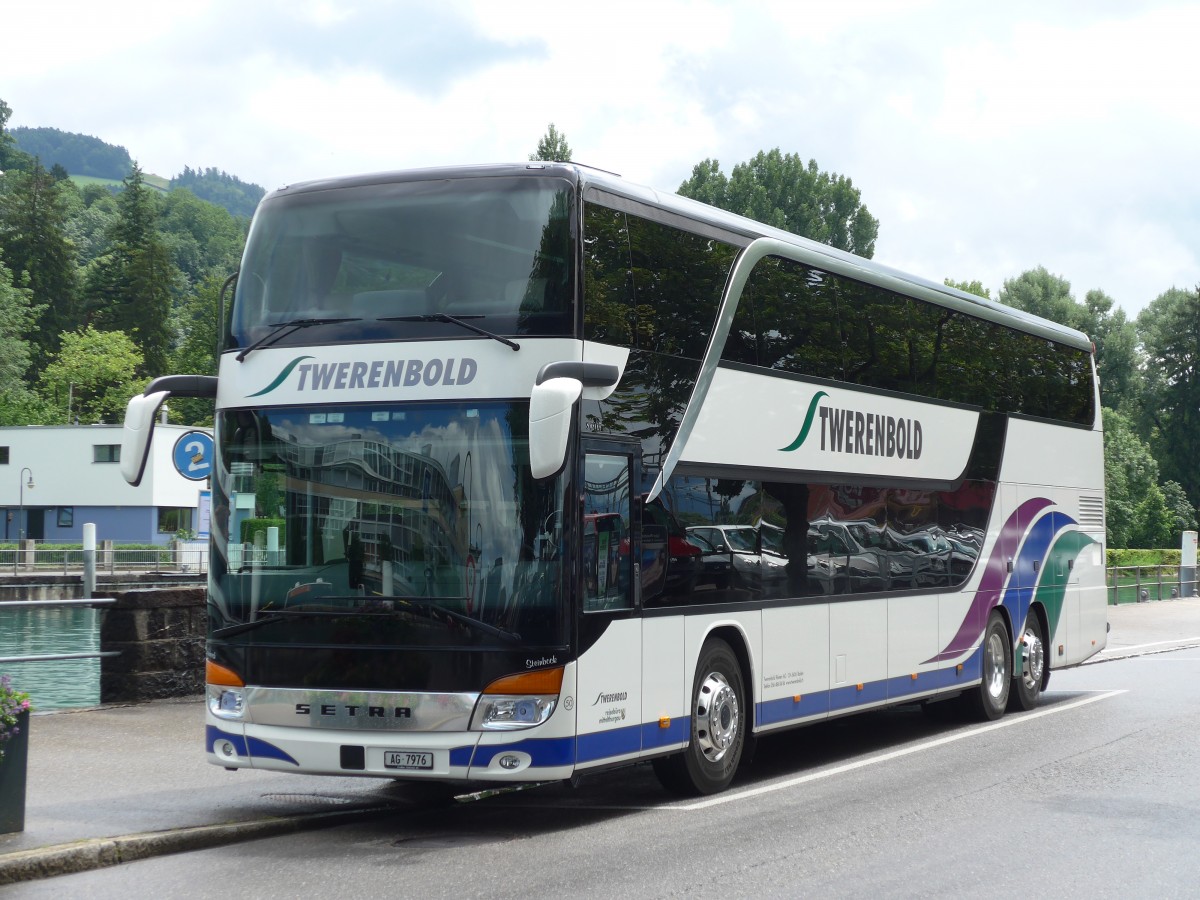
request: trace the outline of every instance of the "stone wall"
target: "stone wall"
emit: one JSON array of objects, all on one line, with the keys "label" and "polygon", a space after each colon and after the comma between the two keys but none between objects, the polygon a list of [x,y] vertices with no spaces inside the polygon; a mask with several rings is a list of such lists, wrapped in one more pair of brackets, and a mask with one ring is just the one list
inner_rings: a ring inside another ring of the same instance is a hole
[{"label": "stone wall", "polygon": [[98,587],[96,597],[113,597],[117,602],[104,610],[101,628],[101,651],[121,651],[119,656],[101,658],[101,703],[124,702],[197,695],[204,692],[206,610],[205,587],[180,587],[135,590],[107,593]]}]

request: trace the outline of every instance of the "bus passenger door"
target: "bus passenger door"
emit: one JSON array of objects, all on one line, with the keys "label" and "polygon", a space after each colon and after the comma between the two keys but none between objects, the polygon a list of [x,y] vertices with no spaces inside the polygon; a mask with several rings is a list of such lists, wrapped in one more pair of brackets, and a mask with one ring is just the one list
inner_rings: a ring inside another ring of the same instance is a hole
[{"label": "bus passenger door", "polygon": [[586,442],[580,487],[582,513],[580,549],[581,601],[577,674],[577,767],[582,768],[634,757],[641,751],[641,670],[642,648],[638,582],[640,571],[640,529],[635,507],[637,464],[633,446],[615,441]]}]

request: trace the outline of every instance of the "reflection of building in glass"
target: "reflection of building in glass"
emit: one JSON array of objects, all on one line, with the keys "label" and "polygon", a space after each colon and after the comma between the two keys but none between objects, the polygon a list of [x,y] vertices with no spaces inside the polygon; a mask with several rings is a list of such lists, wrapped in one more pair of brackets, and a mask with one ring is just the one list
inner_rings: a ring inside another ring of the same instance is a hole
[{"label": "reflection of building in glass", "polygon": [[[468,538],[459,511],[462,494],[461,486],[452,486],[444,467],[428,455],[414,453],[380,441],[351,437],[324,444],[282,443],[278,451],[286,464],[287,515],[307,524],[320,535],[289,535],[289,552],[307,551],[315,558],[292,560],[307,565],[344,556],[345,529],[356,532],[363,545],[366,568],[377,570],[381,562],[422,562],[439,566],[462,560]],[[315,539],[322,546],[310,546]]]}]

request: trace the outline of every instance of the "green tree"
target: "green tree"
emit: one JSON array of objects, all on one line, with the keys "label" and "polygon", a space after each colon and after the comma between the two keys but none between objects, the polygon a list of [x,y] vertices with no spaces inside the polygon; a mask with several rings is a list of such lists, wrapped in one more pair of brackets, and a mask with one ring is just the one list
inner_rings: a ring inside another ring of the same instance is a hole
[{"label": "green tree", "polygon": [[1043,266],[1025,272],[1015,278],[1006,280],[999,294],[999,302],[1089,334],[1086,309],[1076,302],[1072,296],[1070,283],[1060,276],[1052,274]]},{"label": "green tree", "polygon": [[1172,533],[1175,539],[1179,539],[1184,531],[1197,530],[1197,520],[1196,509],[1187,498],[1186,493],[1178,482],[1169,480],[1162,483],[1161,487],[1167,506],[1173,518]]},{"label": "green tree", "polygon": [[33,398],[24,381],[32,357],[26,337],[33,323],[28,290],[14,286],[10,270],[0,260],[0,425],[33,424],[25,420],[28,407]]},{"label": "green tree", "polygon": [[1190,291],[1172,288],[1161,295],[1142,311],[1136,324],[1146,357],[1146,393],[1141,409],[1150,427],[1151,440],[1165,477],[1180,483],[1193,507],[1200,501],[1200,468],[1196,464],[1197,449],[1200,445],[1200,287]]},{"label": "green tree", "polygon": [[1140,508],[1152,492],[1162,495],[1157,485],[1159,467],[1149,447],[1139,436],[1131,419],[1114,410],[1106,408],[1103,412],[1105,461],[1107,539],[1110,547],[1121,548],[1133,546],[1144,530],[1147,510]]},{"label": "green tree", "polygon": [[1115,305],[1113,299],[1100,290],[1091,290],[1084,296],[1090,319],[1090,334],[1096,346],[1096,363],[1103,401],[1107,405],[1121,409],[1129,409],[1140,400],[1144,389],[1140,354],[1135,323],[1128,319],[1123,309]]},{"label": "green tree", "polygon": [[13,136],[7,129],[7,124],[12,114],[12,110],[3,99],[0,99],[0,172],[26,169],[32,161],[30,157],[16,146]]},{"label": "green tree", "polygon": [[945,285],[986,299],[990,299],[990,290],[983,286],[981,282],[977,280],[967,281],[957,281],[947,278],[943,280]]},{"label": "green tree", "polygon": [[572,157],[572,151],[567,143],[565,135],[557,130],[554,123],[550,123],[546,133],[539,141],[535,153],[529,156],[530,161],[561,162],[569,162]]},{"label": "green tree", "polygon": [[[217,313],[221,289],[224,279],[212,274],[192,292],[185,297],[175,316],[174,330],[179,337],[177,346],[171,357],[170,370],[176,373],[217,375]],[[176,397],[170,402],[172,421],[190,425],[211,425],[213,414],[213,400],[204,398],[188,398]]]},{"label": "green tree", "polygon": [[147,374],[158,375],[165,371],[172,340],[169,323],[172,306],[172,294],[180,275],[170,259],[166,245],[156,227],[155,200],[145,186],[140,168],[135,164],[122,192],[117,199],[118,215],[110,232],[111,250],[94,262],[88,273],[85,292],[89,322],[102,330],[124,332],[133,338],[143,356]]},{"label": "green tree", "polygon": [[76,248],[77,262],[81,272],[89,270],[93,262],[111,249],[110,234],[114,231],[118,212],[116,197],[111,191],[99,184],[89,184],[80,189],[72,189],[66,194],[69,207],[69,216],[67,226],[67,236]]},{"label": "green tree", "polygon": [[130,337],[124,333],[99,331],[89,326],[82,331],[62,334],[60,352],[43,371],[40,381],[41,392],[67,422],[69,401],[71,419],[82,423],[117,422],[122,421],[129,398],[140,392],[143,385],[137,373],[143,362],[142,355]]},{"label": "green tree", "polygon": [[32,334],[35,368],[41,369],[58,348],[58,335],[63,331],[73,329],[80,323],[75,250],[67,235],[68,204],[62,185],[36,160],[28,173],[13,173],[5,178],[5,191],[0,197],[0,256],[22,285],[29,289],[36,326]]},{"label": "green tree", "polygon": [[860,192],[846,176],[820,171],[814,159],[805,164],[798,154],[784,154],[777,148],[767,152],[759,152],[753,159],[736,165],[728,178],[721,172],[718,160],[706,159],[694,167],[692,177],[679,186],[680,194],[867,258],[872,257],[879,224],[862,203]]},{"label": "green tree", "polygon": [[161,202],[161,211],[157,221],[157,227],[176,267],[183,273],[190,285],[197,285],[210,275],[218,275],[222,280],[237,269],[244,246],[248,224],[247,220],[236,218],[220,205],[201,199],[186,189],[176,189],[167,194]]},{"label": "green tree", "polygon": [[1096,365],[1101,387],[1102,403],[1111,408],[1126,408],[1138,398],[1141,392],[1140,361],[1134,324],[1128,321],[1123,310],[1115,306],[1113,299],[1100,290],[1089,291],[1081,304],[1072,296],[1070,283],[1066,279],[1052,274],[1044,267],[1038,267],[1006,281],[998,296],[1000,302],[1088,334],[1096,346]]},{"label": "green tree", "polygon": [[1180,542],[1180,535],[1174,531],[1175,525],[1175,518],[1168,506],[1162,490],[1155,484],[1136,506],[1134,518],[1134,527],[1130,542],[1133,547],[1158,549],[1178,546]]}]

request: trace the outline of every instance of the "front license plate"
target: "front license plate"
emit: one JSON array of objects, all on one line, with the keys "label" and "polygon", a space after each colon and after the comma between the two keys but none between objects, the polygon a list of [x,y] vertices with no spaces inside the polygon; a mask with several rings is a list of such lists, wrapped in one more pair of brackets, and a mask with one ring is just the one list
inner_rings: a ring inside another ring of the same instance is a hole
[{"label": "front license plate", "polygon": [[387,750],[384,756],[384,764],[387,769],[432,769],[434,764],[434,753],[426,751]]}]

